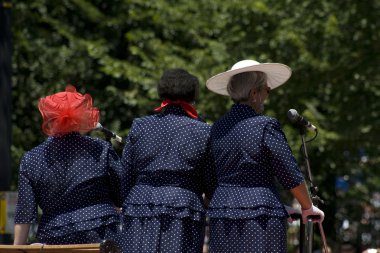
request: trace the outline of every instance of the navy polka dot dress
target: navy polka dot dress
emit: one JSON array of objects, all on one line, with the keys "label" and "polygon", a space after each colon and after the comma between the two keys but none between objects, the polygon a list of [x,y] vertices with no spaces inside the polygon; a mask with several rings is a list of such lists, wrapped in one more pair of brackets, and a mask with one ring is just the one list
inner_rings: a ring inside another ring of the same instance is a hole
[{"label": "navy polka dot dress", "polygon": [[287,252],[286,245],[286,220],[287,214],[275,186],[275,177],[285,189],[291,189],[301,184],[304,180],[289,147],[285,136],[278,121],[270,117],[258,115],[250,106],[235,103],[230,111],[214,124],[211,131],[211,152],[215,160],[216,171],[218,182],[218,186],[215,192],[208,211],[210,218],[210,253],[224,252],[228,253],[237,252]]},{"label": "navy polka dot dress", "polygon": [[108,142],[86,136],[82,136],[78,133],[72,133],[59,137],[50,137],[44,142],[24,155],[22,159],[19,171],[19,191],[15,217],[15,224],[37,223],[37,207],[41,208],[43,215],[39,218],[37,236],[38,242],[49,244],[71,244],[96,243],[106,239],[112,239],[119,243],[120,229],[120,218],[114,206],[121,206],[122,202],[121,190],[122,184],[122,168],[120,160]]},{"label": "navy polka dot dress", "polygon": [[212,177],[212,168],[208,145],[210,126],[203,122],[188,117],[181,107],[174,105],[169,105],[163,113],[134,120],[123,153],[122,162],[126,169],[129,190],[123,206],[124,217],[123,234],[125,243],[123,248],[125,253],[142,252],[202,252],[204,236],[205,210],[202,198],[203,192],[210,199],[216,179]]}]

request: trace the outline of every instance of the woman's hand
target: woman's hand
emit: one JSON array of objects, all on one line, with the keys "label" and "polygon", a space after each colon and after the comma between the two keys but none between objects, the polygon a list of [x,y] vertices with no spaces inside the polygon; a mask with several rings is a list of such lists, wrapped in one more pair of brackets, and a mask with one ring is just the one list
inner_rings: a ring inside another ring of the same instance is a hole
[{"label": "woman's hand", "polygon": [[302,220],[305,225],[309,219],[312,219],[313,222],[317,222],[322,223],[324,219],[324,212],[317,207],[313,205],[308,209],[302,209]]}]

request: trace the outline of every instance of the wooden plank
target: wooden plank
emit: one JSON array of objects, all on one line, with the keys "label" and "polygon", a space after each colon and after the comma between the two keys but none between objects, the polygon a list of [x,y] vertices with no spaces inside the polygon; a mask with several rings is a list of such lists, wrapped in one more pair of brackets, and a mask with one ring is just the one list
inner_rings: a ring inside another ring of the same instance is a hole
[{"label": "wooden plank", "polygon": [[31,244],[33,245],[0,245],[0,253],[64,253],[62,252],[69,253],[121,253],[120,249],[114,241],[110,240],[105,240],[100,243],[84,244],[55,245]]},{"label": "wooden plank", "polygon": [[62,245],[0,245],[0,253],[63,253],[61,252],[73,253],[100,252],[100,250],[101,244],[97,243],[98,244],[84,244]]}]

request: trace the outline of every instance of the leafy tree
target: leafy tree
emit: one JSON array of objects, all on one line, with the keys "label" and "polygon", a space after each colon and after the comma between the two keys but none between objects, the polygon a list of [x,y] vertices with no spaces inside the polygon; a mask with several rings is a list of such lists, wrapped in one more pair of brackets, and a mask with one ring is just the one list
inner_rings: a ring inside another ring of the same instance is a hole
[{"label": "leafy tree", "polygon": [[[68,83],[74,84],[80,92],[90,93],[94,99],[94,104],[100,107],[102,124],[126,137],[133,118],[153,113],[153,109],[160,103],[156,94],[156,82],[166,68],[181,67],[198,76],[202,84],[211,76],[229,69],[237,61],[248,58],[264,62],[282,62],[292,67],[293,74],[288,83],[272,92],[266,113],[279,119],[283,126],[292,148],[301,164],[304,158],[297,152],[301,143],[297,129],[293,129],[286,118],[287,109],[294,108],[318,126],[320,132],[315,140],[307,145],[314,182],[320,189],[319,194],[327,203],[322,207],[326,212],[325,228],[329,241],[341,243],[345,240],[342,224],[345,218],[365,230],[362,220],[363,207],[374,207],[372,195],[379,191],[380,140],[379,136],[380,88],[378,67],[380,63],[379,22],[380,0],[362,1],[327,1],[265,0],[245,1],[241,0],[225,1],[220,0],[208,1],[160,0],[152,1],[130,0],[64,0],[60,1],[31,0],[14,2],[13,33],[14,48],[13,71],[13,144],[12,148],[14,180],[15,189],[17,179],[18,163],[22,154],[44,140],[40,127],[41,121],[36,102],[41,97],[63,90]],[[212,123],[228,110],[231,104],[229,99],[210,92],[202,85],[197,108],[208,122]],[[349,188],[344,190],[335,187],[337,178],[348,184]],[[358,237],[352,236],[347,240],[366,246]],[[313,138],[312,133],[307,133],[307,139]],[[380,242],[374,241],[372,246],[379,246]],[[375,236],[379,230],[370,232]]]}]

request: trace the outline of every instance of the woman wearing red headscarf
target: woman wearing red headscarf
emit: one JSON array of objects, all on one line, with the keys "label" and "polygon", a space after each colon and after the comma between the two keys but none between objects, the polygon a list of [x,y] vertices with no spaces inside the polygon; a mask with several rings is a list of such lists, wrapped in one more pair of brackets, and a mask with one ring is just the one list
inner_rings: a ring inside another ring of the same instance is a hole
[{"label": "woman wearing red headscarf", "polygon": [[25,154],[22,159],[19,171],[19,192],[15,218],[15,245],[26,244],[30,226],[37,221],[37,206],[42,210],[42,215],[38,222],[37,240],[41,243],[52,244],[69,244],[96,243],[106,239],[112,239],[116,241],[118,237],[119,219],[115,206],[120,207],[122,203],[120,193],[122,169],[119,158],[109,142],[83,135],[92,130],[99,121],[99,110],[92,106],[92,99],[90,95],[78,93],[74,87],[69,85],[64,92],[60,92],[40,99],[38,106],[43,118],[42,131],[49,136],[44,142]]}]

